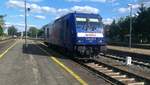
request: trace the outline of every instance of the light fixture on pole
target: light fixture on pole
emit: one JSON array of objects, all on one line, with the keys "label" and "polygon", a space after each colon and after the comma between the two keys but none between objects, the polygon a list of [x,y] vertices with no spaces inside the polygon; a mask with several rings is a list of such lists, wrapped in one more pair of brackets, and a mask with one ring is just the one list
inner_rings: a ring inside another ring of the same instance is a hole
[{"label": "light fixture on pole", "polygon": [[130,9],[130,24],[129,37],[129,47],[131,50],[132,42],[132,4],[128,4],[128,5]]}]

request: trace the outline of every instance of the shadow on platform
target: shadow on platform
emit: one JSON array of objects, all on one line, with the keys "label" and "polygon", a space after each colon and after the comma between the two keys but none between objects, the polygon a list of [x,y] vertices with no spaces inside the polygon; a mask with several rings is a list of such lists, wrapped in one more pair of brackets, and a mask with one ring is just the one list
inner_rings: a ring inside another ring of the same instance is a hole
[{"label": "shadow on platform", "polygon": [[[23,53],[27,54],[38,55],[38,56],[47,56],[47,57],[51,57],[52,55],[53,57],[61,58],[61,59],[70,59],[61,55],[59,53],[57,53],[51,49],[53,49],[48,48],[40,44],[27,44],[27,46],[24,43],[22,48],[23,49]],[[43,51],[39,47],[41,47],[42,49],[46,50],[49,54],[49,55]],[[38,47],[38,46],[40,46]]]},{"label": "shadow on platform", "polygon": [[49,56],[47,54],[43,52],[37,47],[33,44],[26,44],[28,45],[23,44],[22,50],[23,48],[23,53],[27,54],[38,55],[45,56]]}]

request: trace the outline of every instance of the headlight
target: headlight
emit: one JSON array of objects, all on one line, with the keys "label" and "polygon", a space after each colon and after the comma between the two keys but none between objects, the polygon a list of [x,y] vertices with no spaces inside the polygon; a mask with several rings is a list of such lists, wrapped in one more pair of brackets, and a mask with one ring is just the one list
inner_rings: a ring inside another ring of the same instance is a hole
[{"label": "headlight", "polygon": [[78,43],[81,43],[83,41],[79,40],[78,39]]}]

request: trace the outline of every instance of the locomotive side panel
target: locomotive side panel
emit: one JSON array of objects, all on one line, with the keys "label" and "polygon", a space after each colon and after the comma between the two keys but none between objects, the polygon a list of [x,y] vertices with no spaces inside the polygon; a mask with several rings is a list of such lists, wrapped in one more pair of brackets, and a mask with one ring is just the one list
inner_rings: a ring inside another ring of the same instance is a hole
[{"label": "locomotive side panel", "polygon": [[71,23],[73,23],[71,19],[72,18],[71,14],[66,16],[65,16],[55,21],[52,25],[49,31],[49,34],[50,32],[48,39],[49,37],[49,41],[47,41],[51,44],[56,45],[60,47],[66,48],[70,50],[71,50],[72,46],[73,48],[72,39],[72,31],[73,27],[72,27]]},{"label": "locomotive side panel", "polygon": [[68,15],[64,21],[65,21],[64,31],[65,29],[64,33],[65,35],[64,36],[64,40],[63,40],[65,48],[66,48],[71,51],[73,48],[73,43],[74,45],[73,39],[74,41],[73,37],[74,31],[72,30],[76,29],[74,27],[74,18],[72,14],[71,14],[69,15]]}]

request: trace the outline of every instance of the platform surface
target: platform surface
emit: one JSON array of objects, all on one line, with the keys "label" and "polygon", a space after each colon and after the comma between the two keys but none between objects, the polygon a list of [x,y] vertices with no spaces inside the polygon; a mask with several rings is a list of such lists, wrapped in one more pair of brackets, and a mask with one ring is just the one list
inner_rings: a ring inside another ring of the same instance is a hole
[{"label": "platform surface", "polygon": [[49,55],[47,55],[44,53],[42,51],[32,44],[32,42],[28,41],[28,47],[25,49],[24,41],[20,40],[18,40],[16,45],[3,56],[4,57],[0,59],[0,85],[81,85],[76,79],[64,70],[58,65],[49,59],[48,60]]}]

